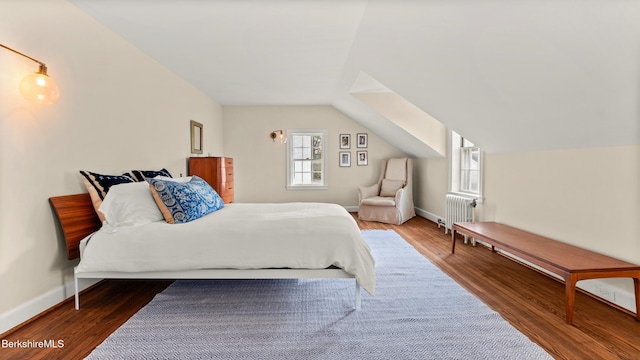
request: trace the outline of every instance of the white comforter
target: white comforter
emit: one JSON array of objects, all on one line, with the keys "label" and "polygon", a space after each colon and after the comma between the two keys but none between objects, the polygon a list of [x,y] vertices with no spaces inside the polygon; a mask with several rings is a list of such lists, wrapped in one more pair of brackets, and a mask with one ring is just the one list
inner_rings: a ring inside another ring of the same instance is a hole
[{"label": "white comforter", "polygon": [[233,203],[226,204],[224,208],[197,220],[183,224],[171,224],[161,221],[135,227],[103,228],[91,237],[83,251],[77,271],[80,276],[84,272],[112,271],[122,272],[171,271],[223,268],[246,269],[281,268],[323,269],[332,265],[343,269],[354,276],[365,290],[373,296],[375,289],[375,278],[374,261],[355,221],[343,207],[333,204],[311,203],[254,204]]}]

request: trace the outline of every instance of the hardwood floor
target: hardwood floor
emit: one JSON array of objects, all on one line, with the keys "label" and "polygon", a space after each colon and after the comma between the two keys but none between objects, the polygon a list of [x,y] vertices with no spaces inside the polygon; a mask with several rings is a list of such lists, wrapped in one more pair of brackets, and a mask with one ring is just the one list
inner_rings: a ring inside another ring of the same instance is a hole
[{"label": "hardwood floor", "polygon": [[[640,359],[640,323],[630,314],[614,308],[581,293],[577,294],[573,326],[567,325],[564,319],[564,284],[491,251],[485,247],[457,244],[455,256],[450,253],[450,237],[430,221],[417,217],[400,226],[355,220],[362,229],[393,229],[433,263],[500,314],[515,327],[545,349],[556,359]],[[75,312],[71,298],[35,319],[0,336],[0,341],[11,343],[18,341],[63,341],[64,347],[52,348],[0,348],[0,359],[80,359],[86,356],[110,334],[161,291],[169,285],[172,281],[118,280],[107,280],[84,292],[81,298],[82,308]]]}]

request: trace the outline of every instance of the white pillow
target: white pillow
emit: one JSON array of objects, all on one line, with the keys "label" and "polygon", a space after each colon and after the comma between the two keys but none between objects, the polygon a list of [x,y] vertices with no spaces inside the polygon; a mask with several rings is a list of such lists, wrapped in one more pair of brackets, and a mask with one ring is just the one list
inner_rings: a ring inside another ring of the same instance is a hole
[{"label": "white pillow", "polygon": [[403,187],[403,181],[401,180],[391,180],[383,179],[382,182],[380,194],[381,197],[394,197],[397,191]]},{"label": "white pillow", "polygon": [[156,179],[166,181],[171,181],[181,183],[187,183],[192,180],[192,176],[185,177],[181,177],[175,178],[159,175],[153,178]]},{"label": "white pillow", "polygon": [[164,220],[164,218],[152,196],[148,183],[145,181],[141,182],[128,183],[112,186],[103,201],[99,209],[104,215],[106,224],[112,227],[131,226],[137,226],[157,221]]}]

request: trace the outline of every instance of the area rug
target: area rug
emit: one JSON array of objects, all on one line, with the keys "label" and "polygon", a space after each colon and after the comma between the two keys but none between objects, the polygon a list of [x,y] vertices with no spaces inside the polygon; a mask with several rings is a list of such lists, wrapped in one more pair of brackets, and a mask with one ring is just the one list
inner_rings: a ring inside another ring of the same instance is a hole
[{"label": "area rug", "polygon": [[377,284],[375,298],[363,292],[361,310],[354,310],[354,280],[333,279],[285,280],[178,280],[161,293],[110,336],[90,354],[89,359],[390,359],[551,359],[548,354],[484,304],[433,265],[393,231],[371,230],[362,232],[376,261]]}]

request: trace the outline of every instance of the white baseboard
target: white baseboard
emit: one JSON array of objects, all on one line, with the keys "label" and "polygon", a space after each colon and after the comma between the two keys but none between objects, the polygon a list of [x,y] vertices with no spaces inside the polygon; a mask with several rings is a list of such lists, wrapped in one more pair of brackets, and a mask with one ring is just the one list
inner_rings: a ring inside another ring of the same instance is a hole
[{"label": "white baseboard", "polygon": [[[54,306],[74,295],[74,288],[73,281],[64,284],[27,302],[19,306],[0,315],[0,334],[1,334],[28,320]],[[102,280],[100,279],[79,279],[79,285],[80,291],[85,289]]]},{"label": "white baseboard", "polygon": [[438,224],[438,220],[444,219],[444,217],[439,216],[435,214],[428,212],[422,209],[415,207],[416,214],[429,220],[434,222],[434,223]]},{"label": "white baseboard", "polygon": [[611,286],[606,280],[598,279],[594,279],[590,280],[584,280],[577,283],[576,287],[588,292],[596,296],[614,304],[631,312],[636,313],[635,298],[635,294],[633,290],[633,286],[632,284],[629,290]]}]

